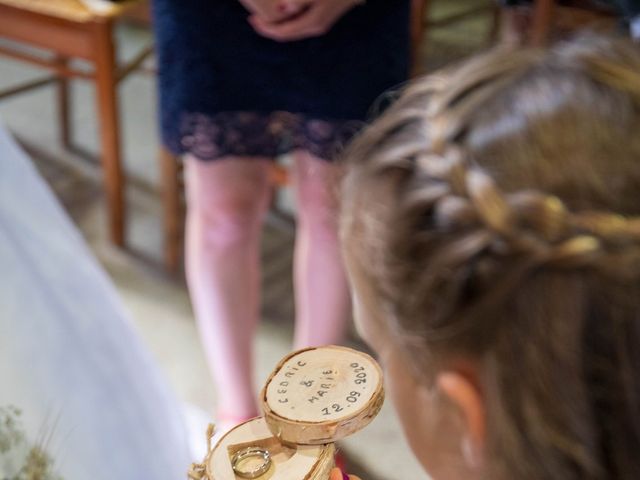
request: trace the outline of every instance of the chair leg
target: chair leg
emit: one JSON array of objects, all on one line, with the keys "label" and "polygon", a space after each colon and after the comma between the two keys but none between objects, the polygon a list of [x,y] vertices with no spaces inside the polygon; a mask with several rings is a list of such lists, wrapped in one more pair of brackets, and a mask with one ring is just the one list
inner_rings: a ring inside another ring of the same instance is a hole
[{"label": "chair leg", "polygon": [[182,251],[183,224],[182,191],[180,179],[180,171],[178,159],[170,152],[166,148],[162,148],[159,154],[159,158],[161,175],[161,194],[163,207],[164,229],[164,255],[165,267],[169,272],[176,273],[181,265]]},{"label": "chair leg", "polygon": [[491,20],[491,25],[488,31],[487,40],[488,46],[492,46],[496,44],[499,40],[499,34],[501,29],[502,15],[502,10],[496,3],[493,7],[492,11]]},{"label": "chair leg", "polygon": [[104,174],[110,230],[110,235],[112,243],[118,246],[124,246],[125,232],[125,212],[124,179],[121,161],[120,138],[117,98],[117,69],[112,34],[113,23],[109,20],[99,20],[94,23],[95,35],[95,63],[97,95],[97,104],[100,121],[100,136],[102,151],[102,162]]},{"label": "chair leg", "polygon": [[[59,76],[57,82],[57,95],[58,111],[60,130],[60,140],[63,147],[68,150],[72,147],[71,107],[70,80],[64,76]],[[57,60],[58,64],[65,67],[68,66],[68,59],[64,57],[58,57]]]},{"label": "chair leg", "polygon": [[550,36],[553,19],[553,12],[555,4],[555,0],[536,0],[533,7],[532,22],[529,39],[529,43],[534,46],[544,46],[547,42]]},{"label": "chair leg", "polygon": [[421,53],[424,48],[425,26],[427,13],[430,6],[430,0],[411,0],[410,34],[411,38],[411,77],[415,77],[423,73],[423,68],[421,64]]}]

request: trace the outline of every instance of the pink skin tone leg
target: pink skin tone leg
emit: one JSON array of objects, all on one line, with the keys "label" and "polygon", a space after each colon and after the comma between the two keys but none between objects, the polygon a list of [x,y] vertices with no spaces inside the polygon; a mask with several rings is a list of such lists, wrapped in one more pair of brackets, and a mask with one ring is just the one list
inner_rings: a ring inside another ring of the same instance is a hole
[{"label": "pink skin tone leg", "polygon": [[188,198],[186,238],[186,270],[189,289],[206,358],[216,384],[219,399],[217,421],[220,429],[256,415],[258,411],[253,379],[253,340],[259,315],[259,246],[262,225],[270,194],[267,160],[233,158],[207,162],[186,158],[186,179]]},{"label": "pink skin tone leg", "polygon": [[[206,163],[186,157],[186,179],[188,198],[186,257],[187,280],[205,354],[219,394],[217,421],[221,429],[257,414],[256,397],[253,380],[253,340],[259,315],[259,248],[262,226],[271,193],[268,179],[269,159],[224,159]],[[294,274],[296,309],[295,347],[301,347],[342,342],[349,307],[349,294],[338,245],[335,194],[335,167],[304,152],[295,152],[294,180],[298,201],[298,225],[296,241]]]},{"label": "pink skin tone leg", "polygon": [[304,151],[297,151],[295,155],[294,179],[296,191],[298,211],[294,269],[296,321],[294,348],[341,343],[344,337],[347,316],[350,309],[349,290],[342,262],[337,231],[337,167]]}]

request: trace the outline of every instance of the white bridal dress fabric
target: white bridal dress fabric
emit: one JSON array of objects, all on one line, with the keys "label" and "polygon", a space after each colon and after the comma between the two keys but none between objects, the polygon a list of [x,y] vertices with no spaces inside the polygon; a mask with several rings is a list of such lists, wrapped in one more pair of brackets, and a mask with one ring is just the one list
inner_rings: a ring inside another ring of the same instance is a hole
[{"label": "white bridal dress fabric", "polygon": [[184,480],[190,458],[181,408],[154,361],[134,330],[111,283],[94,258],[76,229],[25,154],[0,125],[0,406],[13,405],[21,408],[23,425],[32,442],[46,440],[47,451],[54,457],[57,471],[66,480]]}]

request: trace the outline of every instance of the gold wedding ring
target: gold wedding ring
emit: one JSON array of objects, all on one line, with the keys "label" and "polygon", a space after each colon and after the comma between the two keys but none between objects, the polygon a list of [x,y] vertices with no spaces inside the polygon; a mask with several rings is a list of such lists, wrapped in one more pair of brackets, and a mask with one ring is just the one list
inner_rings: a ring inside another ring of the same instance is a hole
[{"label": "gold wedding ring", "polygon": [[[270,453],[265,449],[257,447],[249,447],[236,452],[233,456],[231,461],[233,470],[238,476],[249,479],[253,479],[259,477],[268,471],[272,463]],[[242,463],[249,458],[257,458],[262,459],[262,463],[259,464],[254,468],[250,470],[246,470],[242,468]]]}]

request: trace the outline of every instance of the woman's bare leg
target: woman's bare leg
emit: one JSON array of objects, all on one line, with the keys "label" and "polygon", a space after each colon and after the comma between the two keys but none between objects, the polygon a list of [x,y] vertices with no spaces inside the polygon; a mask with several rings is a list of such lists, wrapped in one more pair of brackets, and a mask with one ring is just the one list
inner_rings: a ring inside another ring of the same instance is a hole
[{"label": "woman's bare leg", "polygon": [[294,176],[296,188],[298,209],[298,223],[295,250],[294,280],[295,288],[296,322],[294,345],[297,349],[308,346],[340,343],[343,339],[350,305],[349,291],[343,267],[337,232],[337,211],[336,191],[337,167],[306,152],[295,153],[295,165]]},{"label": "woman's bare leg", "polygon": [[218,421],[229,424],[257,414],[256,398],[253,381],[253,341],[259,313],[259,247],[263,218],[269,201],[268,159],[233,158],[204,162],[188,156],[186,162],[186,178],[188,201],[186,236],[186,269],[189,289],[206,358],[214,379],[218,395]]}]

